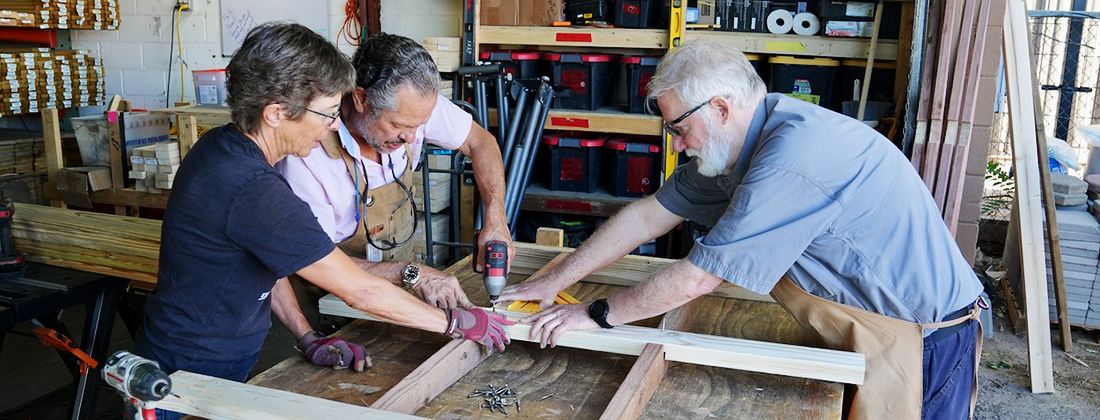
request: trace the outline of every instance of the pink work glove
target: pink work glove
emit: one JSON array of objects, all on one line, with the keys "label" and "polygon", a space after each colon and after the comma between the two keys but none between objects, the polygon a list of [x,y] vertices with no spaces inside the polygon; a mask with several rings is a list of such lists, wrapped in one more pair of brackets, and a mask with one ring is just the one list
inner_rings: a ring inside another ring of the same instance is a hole
[{"label": "pink work glove", "polygon": [[459,308],[447,310],[448,320],[448,327],[444,335],[454,338],[462,338],[476,341],[486,346],[494,347],[499,351],[504,351],[505,345],[511,342],[503,328],[504,325],[514,325],[516,322],[510,320],[499,314],[488,312],[476,307],[468,310]]},{"label": "pink work glove", "polygon": [[308,360],[317,365],[331,366],[335,369],[342,369],[351,367],[357,372],[361,372],[366,368],[370,368],[373,364],[367,352],[363,346],[348,341],[338,337],[328,337],[316,331],[311,331],[299,339],[297,348]]}]

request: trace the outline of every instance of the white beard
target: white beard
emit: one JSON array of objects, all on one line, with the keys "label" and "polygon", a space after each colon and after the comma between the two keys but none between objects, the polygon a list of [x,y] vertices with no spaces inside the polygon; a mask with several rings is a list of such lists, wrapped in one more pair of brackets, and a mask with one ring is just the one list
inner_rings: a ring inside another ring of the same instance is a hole
[{"label": "white beard", "polygon": [[709,118],[704,118],[704,125],[708,138],[701,151],[697,151],[690,149],[684,150],[689,157],[697,158],[698,162],[698,174],[708,177],[714,177],[725,172],[730,164],[729,160],[731,155],[730,144],[730,139],[719,135],[719,126]]}]

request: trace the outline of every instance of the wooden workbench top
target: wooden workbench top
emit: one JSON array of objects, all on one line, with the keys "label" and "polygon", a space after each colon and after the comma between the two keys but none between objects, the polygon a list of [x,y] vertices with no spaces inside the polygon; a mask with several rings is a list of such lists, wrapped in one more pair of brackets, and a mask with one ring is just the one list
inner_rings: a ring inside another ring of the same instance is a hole
[{"label": "wooden workbench top", "polygon": [[[636,357],[567,348],[539,349],[537,344],[515,342],[503,353],[493,354],[415,413],[419,416],[433,418],[506,418],[503,414],[480,408],[480,400],[468,397],[474,390],[507,383],[520,394],[522,412],[509,411],[508,418],[599,418],[633,365]],[[646,418],[765,418],[840,419],[844,386],[836,383],[671,362],[663,380],[642,414]],[[375,366],[363,373],[317,367],[297,355],[250,379],[248,383],[368,407],[449,341],[440,335],[358,319],[336,334],[367,346]],[[782,307],[772,303],[706,296],[688,331],[692,332],[818,347],[821,343],[804,331]],[[488,301],[479,275],[472,272],[467,259],[451,268],[474,303],[484,305]],[[624,287],[580,282],[567,290],[581,301],[604,297]],[[644,326],[659,327],[659,317],[636,323]],[[511,275],[510,283],[522,281],[526,276]]]}]

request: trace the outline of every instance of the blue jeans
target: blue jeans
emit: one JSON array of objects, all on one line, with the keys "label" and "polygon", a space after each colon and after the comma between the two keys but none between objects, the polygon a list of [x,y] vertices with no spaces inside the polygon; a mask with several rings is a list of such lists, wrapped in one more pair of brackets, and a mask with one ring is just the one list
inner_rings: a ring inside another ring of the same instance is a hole
[{"label": "blue jeans", "polygon": [[969,415],[971,395],[974,386],[976,341],[979,330],[979,320],[968,320],[958,331],[935,342],[925,338],[923,349],[923,392],[922,419],[967,419]]}]

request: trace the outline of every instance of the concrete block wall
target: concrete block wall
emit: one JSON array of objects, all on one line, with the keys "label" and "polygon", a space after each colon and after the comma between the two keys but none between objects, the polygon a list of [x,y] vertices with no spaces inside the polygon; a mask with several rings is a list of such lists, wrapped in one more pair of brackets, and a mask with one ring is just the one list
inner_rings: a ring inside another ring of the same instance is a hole
[{"label": "concrete block wall", "polygon": [[[108,96],[117,93],[130,100],[135,108],[153,109],[162,108],[180,100],[180,73],[178,60],[169,64],[169,59],[177,55],[178,51],[171,51],[173,10],[177,0],[119,0],[122,23],[118,31],[97,31],[71,30],[72,48],[90,50],[93,55],[104,58],[105,65],[106,89]],[[192,11],[182,13],[179,26],[180,30],[179,38],[183,41],[183,60],[186,64],[183,76],[183,100],[194,102],[194,90],[190,70],[225,68],[230,58],[221,56],[220,0],[196,0],[191,2]],[[329,35],[347,54],[355,51],[346,41],[338,40],[340,29],[344,21],[344,0],[323,0],[329,2]],[[101,111],[93,108],[80,113],[92,113]]]},{"label": "concrete block wall", "polygon": [[991,139],[998,72],[1001,65],[1003,18],[998,18],[1004,16],[1005,0],[993,0],[991,5],[989,26],[987,36],[978,96],[975,106],[975,115],[963,194],[963,201],[958,228],[956,235],[956,241],[960,249],[969,262],[973,265],[977,247],[980,206],[983,195],[984,178],[989,154],[989,147]]},{"label": "concrete block wall", "polygon": [[381,7],[381,23],[383,32],[406,36],[419,42],[425,37],[433,36],[460,37],[463,1],[453,0],[382,0]]}]

